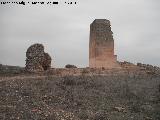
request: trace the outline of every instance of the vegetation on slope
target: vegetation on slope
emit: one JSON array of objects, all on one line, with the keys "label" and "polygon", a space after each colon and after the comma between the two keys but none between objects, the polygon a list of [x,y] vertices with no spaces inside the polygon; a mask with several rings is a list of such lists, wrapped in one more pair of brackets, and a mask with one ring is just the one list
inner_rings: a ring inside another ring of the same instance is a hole
[{"label": "vegetation on slope", "polygon": [[108,76],[70,76],[60,77],[48,76],[40,78],[31,78],[29,77],[16,79],[15,77],[8,80],[0,80],[0,119],[5,120],[160,120],[160,95],[158,86],[160,83],[160,78],[152,76],[129,76],[112,75]]}]

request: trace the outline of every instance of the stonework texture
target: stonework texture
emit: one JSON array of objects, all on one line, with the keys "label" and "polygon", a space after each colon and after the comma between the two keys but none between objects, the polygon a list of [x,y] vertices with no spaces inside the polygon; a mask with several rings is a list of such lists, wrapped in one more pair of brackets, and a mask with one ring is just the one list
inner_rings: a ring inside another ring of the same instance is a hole
[{"label": "stonework texture", "polygon": [[44,52],[44,46],[41,44],[35,44],[31,45],[27,50],[26,55],[26,66],[25,68],[27,71],[34,72],[42,71],[47,70],[51,68],[51,58],[49,54]]},{"label": "stonework texture", "polygon": [[101,67],[107,68],[111,68],[118,67],[117,58],[116,54],[115,56],[114,53],[114,40],[112,34],[113,34],[111,30],[110,23],[110,21],[105,19],[97,19],[93,21],[93,22],[90,26],[90,33],[89,50],[89,67],[92,68],[103,68]]}]

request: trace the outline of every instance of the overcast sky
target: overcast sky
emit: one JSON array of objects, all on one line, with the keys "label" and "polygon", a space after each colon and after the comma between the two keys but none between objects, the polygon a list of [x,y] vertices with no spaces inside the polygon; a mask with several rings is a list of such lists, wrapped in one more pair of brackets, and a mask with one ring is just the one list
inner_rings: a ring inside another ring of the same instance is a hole
[{"label": "overcast sky", "polygon": [[[135,63],[139,62],[149,64],[160,66],[160,0],[73,0],[78,2],[76,5],[72,5],[64,4],[65,0],[59,0],[60,4],[58,5],[24,5],[26,6],[10,4],[6,5],[0,5],[0,63],[5,64],[12,65],[25,66],[25,53],[28,47],[35,43],[42,43],[45,47],[45,51],[49,53],[53,59],[52,63],[52,67],[63,67],[67,64],[73,64],[79,67],[84,67],[88,66],[89,44],[89,27],[94,19],[107,19],[111,21],[111,25],[115,42],[115,52],[118,56],[118,61],[127,61]],[[9,0],[14,1],[16,0]]]}]

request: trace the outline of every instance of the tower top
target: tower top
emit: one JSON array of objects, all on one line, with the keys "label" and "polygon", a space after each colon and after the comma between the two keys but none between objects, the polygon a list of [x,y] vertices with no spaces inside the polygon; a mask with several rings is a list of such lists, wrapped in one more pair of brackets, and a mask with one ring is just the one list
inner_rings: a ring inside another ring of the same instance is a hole
[{"label": "tower top", "polygon": [[106,19],[95,19],[92,24],[97,24],[95,23],[100,24],[110,24],[110,21]]}]

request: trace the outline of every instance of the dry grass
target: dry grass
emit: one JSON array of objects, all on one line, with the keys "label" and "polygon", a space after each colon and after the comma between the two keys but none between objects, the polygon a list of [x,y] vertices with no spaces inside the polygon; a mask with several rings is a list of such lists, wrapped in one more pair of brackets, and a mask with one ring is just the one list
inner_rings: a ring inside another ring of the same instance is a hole
[{"label": "dry grass", "polygon": [[[152,120],[160,120],[160,95],[159,91],[160,78],[152,76],[131,76],[127,75],[123,76],[112,75],[108,76],[75,76],[55,77],[50,75],[42,77],[41,76],[37,77],[30,76],[17,79],[16,77],[12,77],[7,79],[0,82],[0,119],[5,120],[68,120],[131,120],[143,120],[148,118],[152,118]],[[122,111],[116,111],[114,108],[116,107],[122,107],[125,109]]]}]

